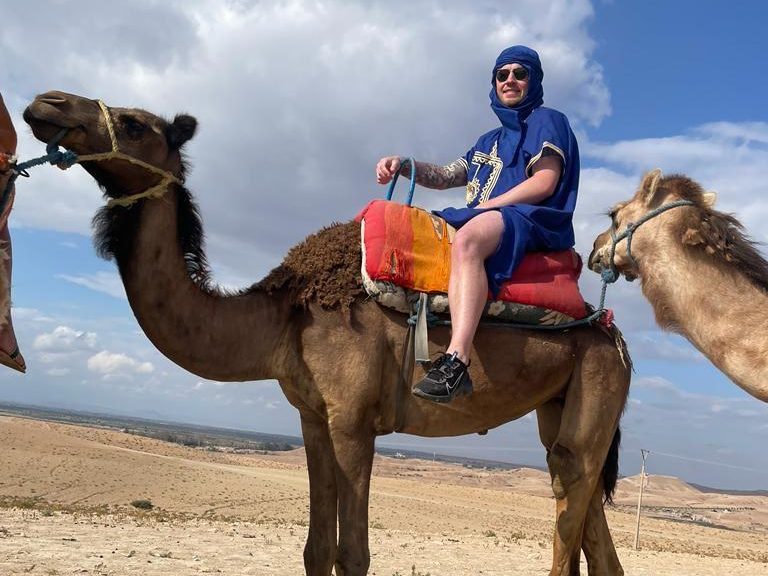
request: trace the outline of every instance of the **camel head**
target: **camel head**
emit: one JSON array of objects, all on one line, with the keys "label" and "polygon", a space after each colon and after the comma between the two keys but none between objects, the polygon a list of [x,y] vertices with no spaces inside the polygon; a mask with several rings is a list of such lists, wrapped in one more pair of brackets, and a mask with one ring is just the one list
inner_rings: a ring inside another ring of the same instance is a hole
[{"label": "camel head", "polygon": [[[676,175],[664,177],[658,168],[645,174],[638,189],[630,200],[618,203],[608,213],[612,223],[609,228],[597,236],[587,263],[591,270],[600,273],[611,267],[611,254],[614,237],[635,226],[637,230],[632,233],[631,249],[629,252],[626,238],[617,242],[613,256],[613,268],[630,281],[640,276],[637,260],[639,255],[657,253],[659,240],[669,236],[659,234],[662,229],[670,229],[674,238],[682,244],[691,245],[707,245],[706,214],[711,214],[716,197],[715,192],[704,192],[700,186],[687,177]],[[653,217],[652,213],[680,200],[691,204],[664,211]]]},{"label": "camel head", "polygon": [[[83,166],[99,183],[110,198],[118,198],[139,193],[161,182],[165,174],[176,182],[182,182],[184,177],[184,165],[180,148],[195,134],[197,122],[193,116],[180,114],[171,122],[139,109],[105,107],[99,101],[57,91],[52,91],[37,96],[24,112],[23,118],[30,126],[35,137],[44,142],[49,142],[66,129],[58,143],[81,157]],[[121,154],[107,154],[115,149]]]}]

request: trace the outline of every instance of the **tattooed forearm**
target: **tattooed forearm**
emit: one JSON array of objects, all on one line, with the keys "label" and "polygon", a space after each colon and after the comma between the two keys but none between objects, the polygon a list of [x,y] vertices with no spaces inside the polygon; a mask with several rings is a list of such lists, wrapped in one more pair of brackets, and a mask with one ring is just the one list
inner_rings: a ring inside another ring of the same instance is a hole
[{"label": "tattooed forearm", "polygon": [[[467,184],[467,171],[463,163],[458,160],[446,166],[440,166],[433,164],[416,161],[416,182],[423,186],[434,189],[445,189],[455,187],[463,186]],[[404,163],[401,168],[400,171],[403,176],[410,177],[410,163]]]}]

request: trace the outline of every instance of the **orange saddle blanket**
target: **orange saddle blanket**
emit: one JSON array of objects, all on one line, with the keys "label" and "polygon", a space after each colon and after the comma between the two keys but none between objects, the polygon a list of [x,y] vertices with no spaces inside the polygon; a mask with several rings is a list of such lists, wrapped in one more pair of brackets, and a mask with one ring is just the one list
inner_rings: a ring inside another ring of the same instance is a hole
[{"label": "orange saddle blanket", "polygon": [[[357,220],[363,222],[364,268],[369,277],[376,281],[390,282],[398,286],[426,293],[447,293],[450,270],[450,251],[455,230],[442,219],[426,210],[384,200],[373,200],[358,214]],[[510,280],[502,286],[496,300],[513,302],[558,311],[576,319],[586,317],[586,307],[578,287],[578,279],[582,266],[581,258],[572,250],[528,253]]]}]

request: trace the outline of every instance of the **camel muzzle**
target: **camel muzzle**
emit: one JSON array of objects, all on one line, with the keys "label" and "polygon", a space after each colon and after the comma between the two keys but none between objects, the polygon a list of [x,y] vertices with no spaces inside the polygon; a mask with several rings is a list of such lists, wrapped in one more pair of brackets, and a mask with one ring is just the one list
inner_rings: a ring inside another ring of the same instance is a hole
[{"label": "camel muzzle", "polygon": [[[97,101],[59,91],[50,91],[39,95],[27,107],[23,113],[23,119],[31,128],[34,136],[38,139],[47,143],[62,129],[74,130],[85,132],[85,126],[92,123],[92,119],[87,117],[91,113],[86,111],[93,110],[93,114],[97,117],[100,113]],[[69,142],[63,140],[62,145],[68,147]],[[88,106],[82,106],[85,102]]]}]

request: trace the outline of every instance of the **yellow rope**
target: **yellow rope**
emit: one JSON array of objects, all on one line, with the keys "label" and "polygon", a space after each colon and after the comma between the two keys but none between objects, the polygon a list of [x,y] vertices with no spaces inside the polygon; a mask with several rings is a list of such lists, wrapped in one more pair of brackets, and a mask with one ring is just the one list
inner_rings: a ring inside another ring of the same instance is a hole
[{"label": "yellow rope", "polygon": [[170,172],[121,152],[120,153],[111,117],[107,106],[99,99],[98,104],[102,111],[110,138],[112,146],[112,151],[104,153],[97,153],[77,157],[77,162],[90,161],[101,161],[117,159],[124,160],[141,167],[162,177],[161,181],[157,184],[140,193],[119,198],[108,200],[107,207],[120,206],[126,207],[131,205],[141,198],[158,198],[162,197],[171,183],[181,184],[180,180]]},{"label": "yellow rope", "polygon": [[111,142],[112,146],[112,151],[115,152],[119,151],[116,137],[110,115],[108,109],[105,104],[100,100],[96,100],[104,116]]},{"label": "yellow rope", "polygon": [[108,207],[120,206],[126,207],[131,205],[142,198],[161,198],[165,193],[170,182],[164,180],[159,184],[148,189],[143,192],[124,197],[110,199],[107,204]]}]

